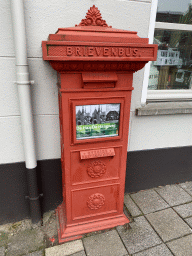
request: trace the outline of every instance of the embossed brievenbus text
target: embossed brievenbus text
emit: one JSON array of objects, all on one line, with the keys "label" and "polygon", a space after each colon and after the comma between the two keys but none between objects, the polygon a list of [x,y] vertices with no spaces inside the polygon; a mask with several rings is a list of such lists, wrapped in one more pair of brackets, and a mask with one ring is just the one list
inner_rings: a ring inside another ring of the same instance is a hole
[{"label": "embossed brievenbus text", "polygon": [[130,47],[131,46],[121,45],[108,45],[102,46],[98,44],[95,43],[90,45],[91,44],[79,45],[71,45],[70,46],[68,42],[60,42],[60,44],[54,44],[50,42],[47,52],[47,58],[56,57],[63,57],[64,59],[69,60],[76,56],[77,59],[94,58],[99,58],[97,59],[103,58],[107,59],[108,58],[140,58],[153,57],[154,53],[154,48],[152,47],[144,48],[141,46],[137,45]]}]

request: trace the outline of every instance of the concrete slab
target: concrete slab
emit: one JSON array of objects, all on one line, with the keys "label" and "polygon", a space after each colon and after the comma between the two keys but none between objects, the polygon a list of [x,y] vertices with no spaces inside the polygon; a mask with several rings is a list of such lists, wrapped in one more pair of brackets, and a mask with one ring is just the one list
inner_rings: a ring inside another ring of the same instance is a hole
[{"label": "concrete slab", "polygon": [[116,230],[112,230],[107,232],[91,236],[84,238],[83,241],[85,249],[87,256],[104,256],[102,255],[109,256],[123,256],[128,255],[128,254]]},{"label": "concrete slab", "polygon": [[178,185],[181,187],[191,195],[192,195],[192,181],[189,182],[181,183]]},{"label": "concrete slab", "polygon": [[44,256],[44,251],[42,250],[40,251],[33,252],[25,255],[23,256]]},{"label": "concrete slab", "polygon": [[139,253],[134,254],[134,256],[171,256],[173,255],[170,251],[165,244],[161,244],[161,245],[156,246],[147,250],[143,251]]},{"label": "concrete slab", "polygon": [[161,239],[159,238],[153,229],[149,224],[143,215],[134,219],[135,221],[131,223],[130,222],[131,229],[127,229],[127,230],[122,226],[117,227],[118,232],[129,253],[131,254],[139,252],[143,250],[162,243]]},{"label": "concrete slab", "polygon": [[185,204],[178,206],[172,208],[183,218],[191,217],[192,215],[192,203],[187,203],[189,204]]},{"label": "concrete slab", "polygon": [[134,194],[131,194],[130,196],[143,212],[145,214],[147,214],[156,211],[164,209],[169,207],[169,205],[159,196],[155,190],[144,190],[146,191],[141,191]]},{"label": "concrete slab", "polygon": [[129,194],[125,194],[124,198],[124,202],[126,206],[132,217],[136,217],[142,215],[142,213],[138,207],[131,198]]},{"label": "concrete slab", "polygon": [[192,201],[192,197],[185,191],[179,186],[177,185],[169,185],[162,187],[158,188],[154,188],[170,206],[174,206],[186,203]]},{"label": "concrete slab", "polygon": [[73,254],[77,252],[83,251],[84,249],[83,244],[81,240],[74,240],[76,241],[69,242],[56,246],[48,248],[45,249],[45,256],[65,256]]},{"label": "concrete slab", "polygon": [[146,215],[146,217],[149,221],[153,227],[162,239],[165,242],[175,239],[188,234],[192,233],[192,229],[177,215],[173,209],[169,208],[164,210]]},{"label": "concrete slab", "polygon": [[0,256],[5,256],[5,247],[0,247]]},{"label": "concrete slab", "polygon": [[190,227],[192,228],[192,217],[188,218],[185,219],[185,220]]},{"label": "concrete slab", "polygon": [[44,236],[41,230],[39,229],[34,229],[30,230],[26,230],[18,233],[12,236],[8,239],[8,244],[6,256],[24,255],[28,253],[33,251],[37,251],[43,248],[44,246]]},{"label": "concrete slab", "polygon": [[167,243],[167,245],[171,250],[175,256],[187,256],[192,255],[192,235],[189,235],[181,238]]},{"label": "concrete slab", "polygon": [[79,251],[81,252],[78,252],[74,254],[70,255],[71,256],[86,256],[85,252],[83,251]]}]

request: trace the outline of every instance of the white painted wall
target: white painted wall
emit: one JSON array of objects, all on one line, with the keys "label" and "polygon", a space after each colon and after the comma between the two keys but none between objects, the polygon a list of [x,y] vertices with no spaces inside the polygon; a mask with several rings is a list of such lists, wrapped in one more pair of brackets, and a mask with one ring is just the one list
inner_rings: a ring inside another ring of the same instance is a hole
[{"label": "white painted wall", "polygon": [[192,144],[192,116],[191,114],[156,116],[148,116],[136,117],[132,112],[132,119],[130,133],[131,131],[129,151],[130,149],[131,151],[138,150],[149,149],[162,148],[174,147],[191,146]]},{"label": "white painted wall", "polygon": [[[137,31],[140,37],[147,37],[149,24],[151,1],[143,0],[138,1],[122,0],[70,0],[24,0],[28,49],[28,56],[30,75],[30,79],[35,81],[35,84],[31,86],[32,92],[32,99],[34,118],[34,124],[36,140],[37,159],[51,159],[60,157],[59,123],[56,78],[56,73],[51,67],[48,62],[42,60],[41,40],[46,40],[49,34],[56,32],[59,27],[69,27],[79,23],[90,7],[94,4],[98,7],[101,12],[103,19],[105,19],[108,25],[112,25],[112,27]],[[18,98],[16,85],[14,83],[15,79],[15,66],[13,36],[11,23],[10,0],[1,0],[0,17],[1,32],[0,43],[0,118],[0,163],[7,163],[24,161]],[[191,124],[192,115],[161,116],[155,117],[135,117],[135,108],[140,107],[141,90],[143,79],[143,70],[134,74],[134,88],[131,109],[130,134],[129,141],[129,150],[140,150],[156,148],[182,146],[191,145],[192,140],[191,133]]]}]

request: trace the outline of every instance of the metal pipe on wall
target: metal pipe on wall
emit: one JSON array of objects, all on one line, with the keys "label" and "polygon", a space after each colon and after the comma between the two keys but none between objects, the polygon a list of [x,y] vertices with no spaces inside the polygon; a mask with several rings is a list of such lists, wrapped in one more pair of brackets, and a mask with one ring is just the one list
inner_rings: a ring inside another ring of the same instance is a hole
[{"label": "metal pipe on wall", "polygon": [[14,40],[16,60],[16,73],[19,99],[22,129],[22,133],[24,148],[25,159],[25,163],[27,171],[28,189],[29,194],[31,218],[33,223],[40,222],[41,216],[39,198],[37,183],[36,171],[37,163],[35,149],[35,145],[33,124],[33,120],[31,100],[30,90],[30,86],[32,83],[29,79],[29,75],[27,59],[27,50],[26,37],[25,26],[24,7],[23,0],[11,0],[12,22],[13,29],[14,35]]}]

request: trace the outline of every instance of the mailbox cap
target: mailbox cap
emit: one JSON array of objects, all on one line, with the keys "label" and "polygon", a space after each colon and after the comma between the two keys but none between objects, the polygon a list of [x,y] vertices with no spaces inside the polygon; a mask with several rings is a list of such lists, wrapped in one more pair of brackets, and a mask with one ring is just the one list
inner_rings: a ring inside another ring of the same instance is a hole
[{"label": "mailbox cap", "polygon": [[135,43],[148,44],[148,38],[140,38],[137,34],[137,32],[131,31],[112,28],[106,27],[99,27],[93,26],[89,27],[79,26],[80,27],[59,28],[56,34],[50,34],[48,40],[51,41],[74,41],[99,42],[103,42],[124,43]]},{"label": "mailbox cap", "polygon": [[156,60],[157,52],[157,45],[149,44],[148,42],[148,38],[140,38],[137,34],[137,32],[113,28],[107,25],[106,21],[102,19],[100,12],[94,5],[88,10],[86,17],[80,23],[74,27],[63,28],[59,28],[55,34],[50,34],[48,40],[42,42],[43,55],[43,59],[51,61],[52,67],[57,70],[67,70],[74,71],[74,70],[83,71],[90,70],[90,65],[93,70],[99,70],[98,64],[101,63],[104,67],[99,67],[103,70],[114,70],[129,71],[127,70],[136,71],[140,69],[149,61]]}]

